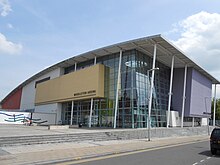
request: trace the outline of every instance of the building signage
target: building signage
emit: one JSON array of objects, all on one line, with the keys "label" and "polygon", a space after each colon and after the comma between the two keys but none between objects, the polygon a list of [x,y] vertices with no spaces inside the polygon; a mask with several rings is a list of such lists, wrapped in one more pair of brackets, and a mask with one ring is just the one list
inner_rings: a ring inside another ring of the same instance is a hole
[{"label": "building signage", "polygon": [[74,93],[74,97],[82,97],[86,95],[95,95],[96,94],[96,90],[90,90],[88,91],[80,92]]}]

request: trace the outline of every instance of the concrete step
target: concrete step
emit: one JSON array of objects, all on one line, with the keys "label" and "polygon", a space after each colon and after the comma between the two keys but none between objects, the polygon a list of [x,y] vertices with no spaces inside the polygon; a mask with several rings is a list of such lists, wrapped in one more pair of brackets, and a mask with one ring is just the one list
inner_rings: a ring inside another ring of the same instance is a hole
[{"label": "concrete step", "polygon": [[[18,137],[20,138],[14,138],[2,139],[1,138],[0,143],[13,142],[17,143],[23,141],[49,141],[60,140],[64,141],[72,139],[70,140],[78,140],[93,139],[104,139],[113,138],[111,137],[107,137],[102,135],[103,136],[82,136],[78,135],[80,136],[76,136],[62,137],[63,136],[57,137],[41,137],[43,138],[36,137],[38,138],[34,137],[22,138]],[[114,138],[114,135],[113,137]]]},{"label": "concrete step", "polygon": [[[133,130],[111,131],[102,132],[82,133],[66,134],[44,135],[26,136],[4,137],[0,137],[0,147],[3,146],[23,145],[40,144],[56,143],[73,142],[94,141],[98,141],[119,140],[134,139],[147,138],[148,134],[147,129],[135,129]],[[175,136],[184,136],[203,135],[207,134],[207,127],[200,127],[196,128],[163,128],[151,129],[151,138],[157,137],[156,138]],[[210,128],[210,132],[211,130],[213,128]]]},{"label": "concrete step", "polygon": [[115,136],[113,136],[108,133],[102,132],[97,132],[99,133],[95,133],[69,134],[50,135],[34,136],[26,136],[8,137],[1,137],[0,140],[0,146],[7,146],[24,145],[39,144],[58,143],[70,142],[89,141],[99,141],[114,140],[119,139]]}]

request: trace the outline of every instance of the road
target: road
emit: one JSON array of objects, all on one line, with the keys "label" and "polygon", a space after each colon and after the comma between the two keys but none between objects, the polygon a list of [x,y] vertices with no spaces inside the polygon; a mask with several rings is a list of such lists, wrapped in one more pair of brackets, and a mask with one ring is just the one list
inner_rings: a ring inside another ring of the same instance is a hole
[{"label": "road", "polygon": [[214,156],[211,155],[209,149],[209,141],[205,141],[201,142],[196,142],[189,144],[183,144],[174,146],[170,146],[152,149],[145,150],[141,151],[137,151],[132,153],[127,153],[110,155],[96,158],[82,160],[70,162],[62,163],[65,164],[90,165],[161,165],[208,165],[219,165],[220,163],[220,155]]}]

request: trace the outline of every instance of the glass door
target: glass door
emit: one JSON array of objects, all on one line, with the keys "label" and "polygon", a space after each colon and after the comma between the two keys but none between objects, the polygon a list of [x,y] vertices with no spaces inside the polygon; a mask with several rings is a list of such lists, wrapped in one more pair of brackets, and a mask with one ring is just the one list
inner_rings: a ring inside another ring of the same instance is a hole
[{"label": "glass door", "polygon": [[71,111],[72,103],[70,102],[66,102],[68,103],[63,103],[62,106],[62,114],[61,115],[62,125],[69,125],[70,124],[71,116]]}]

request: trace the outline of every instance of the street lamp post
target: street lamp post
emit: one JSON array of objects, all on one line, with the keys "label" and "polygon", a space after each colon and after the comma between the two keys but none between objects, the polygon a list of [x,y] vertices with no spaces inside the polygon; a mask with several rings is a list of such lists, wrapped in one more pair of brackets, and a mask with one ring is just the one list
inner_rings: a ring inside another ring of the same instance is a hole
[{"label": "street lamp post", "polygon": [[[150,133],[151,123],[151,118],[150,120],[151,116],[152,101],[152,97],[154,82],[153,83],[154,79],[154,73],[155,70],[159,70],[158,66],[157,68],[154,68],[147,70],[148,82],[147,81],[148,96],[148,102],[149,100],[148,105],[148,141],[150,141],[150,137],[151,137]],[[152,75],[151,82],[149,85],[150,80],[149,76],[149,72],[151,71],[153,72]],[[150,84],[150,96],[149,93],[149,86]]]},{"label": "street lamp post", "polygon": [[[209,113],[207,108],[207,99],[210,99],[210,102],[212,102],[212,97],[205,97],[205,110],[206,110],[206,112],[203,112],[204,115],[206,115],[207,118],[207,131],[209,136],[210,135],[210,129],[209,129],[209,117],[211,116],[211,113]],[[209,100],[208,101],[209,101]]]},{"label": "street lamp post", "polygon": [[214,106],[213,119],[213,125],[215,128],[216,123],[215,125],[216,113],[216,85],[215,83],[214,94]]}]

